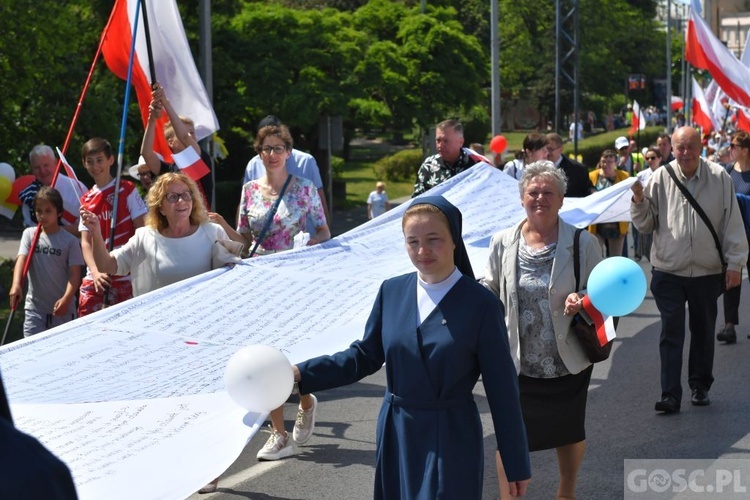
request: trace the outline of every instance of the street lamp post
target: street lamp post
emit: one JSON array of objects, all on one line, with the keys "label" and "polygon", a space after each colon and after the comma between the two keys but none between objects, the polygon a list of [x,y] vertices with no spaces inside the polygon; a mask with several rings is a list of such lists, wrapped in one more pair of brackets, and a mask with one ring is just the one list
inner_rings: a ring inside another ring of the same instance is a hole
[{"label": "street lamp post", "polygon": [[490,22],[491,26],[491,102],[492,124],[492,133],[493,137],[501,133],[501,112],[499,61],[499,0],[490,0],[491,4],[491,18]]}]

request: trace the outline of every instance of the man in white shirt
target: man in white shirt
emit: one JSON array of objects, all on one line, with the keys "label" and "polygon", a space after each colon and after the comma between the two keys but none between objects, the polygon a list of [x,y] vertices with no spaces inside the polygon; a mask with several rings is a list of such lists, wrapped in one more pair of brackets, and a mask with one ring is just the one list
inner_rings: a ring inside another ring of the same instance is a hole
[{"label": "man in white shirt", "polygon": [[[22,213],[25,227],[32,227],[38,225],[34,214],[33,205],[36,194],[41,186],[50,186],[54,176],[57,160],[51,147],[40,143],[32,149],[29,155],[29,159],[32,173],[35,177],[35,181],[30,184],[18,194],[22,202]],[[80,205],[80,198],[88,191],[88,187],[76,179],[72,179],[60,173],[54,186],[60,193],[64,202],[64,212],[61,218],[62,222],[62,228],[75,236],[80,236],[78,229],[78,221],[79,215],[77,210]]]}]

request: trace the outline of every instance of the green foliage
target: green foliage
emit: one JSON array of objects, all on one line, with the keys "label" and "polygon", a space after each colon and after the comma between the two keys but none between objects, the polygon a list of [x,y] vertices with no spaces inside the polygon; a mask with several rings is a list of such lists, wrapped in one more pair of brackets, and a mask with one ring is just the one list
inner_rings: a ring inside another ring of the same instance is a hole
[{"label": "green foliage", "polygon": [[[247,161],[253,154],[250,146],[258,120],[272,112],[289,124],[298,147],[322,158],[318,147],[318,122],[324,115],[342,115],[347,142],[357,130],[377,130],[397,136],[425,129],[448,117],[460,117],[467,126],[467,141],[485,142],[489,127],[489,6],[487,0],[429,0],[423,14],[419,0],[212,0],[214,105],[230,155],[217,171],[219,180],[239,179]],[[70,0],[40,4],[31,0],[0,0],[3,36],[0,41],[0,109],[6,125],[0,132],[6,160],[25,174],[29,149],[39,141],[62,147],[101,34],[112,6],[112,0]],[[580,0],[581,107],[601,114],[622,94],[627,73],[645,73],[649,79],[664,76],[664,30],[653,22],[656,0]],[[543,115],[552,116],[554,103],[555,3],[500,0],[501,79],[503,94],[530,100]],[[99,61],[66,155],[85,181],[89,181],[78,164],[81,143],[93,136],[107,137],[117,150],[125,86]],[[143,127],[134,97],[129,105],[125,145],[125,162],[130,165],[137,156]],[[199,0],[180,0],[179,5],[188,39],[196,55],[198,47]],[[673,81],[678,83],[682,40],[673,35]],[[562,93],[563,108],[572,106],[570,94]],[[636,96],[643,106],[652,99],[647,94]]]},{"label": "green foliage", "polygon": [[3,20],[0,54],[0,112],[6,126],[0,128],[0,142],[3,146],[4,161],[8,161],[23,173],[28,169],[28,153],[33,145],[42,142],[62,147],[84,81],[89,69],[104,22],[97,16],[97,10],[87,1],[52,2],[43,6],[32,0],[0,0],[0,16]]},{"label": "green foliage", "polygon": [[377,179],[384,179],[390,181],[413,181],[416,177],[416,173],[424,158],[420,149],[406,149],[385,157],[377,161],[373,166],[373,170]]},{"label": "green foliage", "polygon": [[[611,97],[622,93],[629,73],[645,73],[649,82],[664,77],[664,59],[665,35],[653,18],[656,2],[652,0],[581,0],[579,4],[580,22],[580,75],[581,109],[590,109],[599,96]],[[501,22],[501,79],[504,95],[529,98],[534,106],[543,114],[551,117],[554,113],[555,37],[555,2],[518,2],[514,0],[500,0]],[[569,84],[563,83],[561,91],[562,113],[566,114],[572,111],[573,100]],[[646,105],[651,101],[650,95],[646,92],[633,96]],[[596,110],[599,114],[605,110]]]},{"label": "green foliage", "polygon": [[464,127],[464,143],[466,146],[475,142],[485,144],[491,132],[491,118],[487,109],[483,106],[475,105],[466,113],[461,116],[461,122]]},{"label": "green foliage", "polygon": [[345,164],[345,160],[343,158],[336,156],[331,156],[331,165],[332,175],[333,179],[342,179]]},{"label": "green foliage", "polygon": [[218,181],[215,185],[215,198],[216,212],[222,215],[228,221],[231,226],[234,226],[237,214],[237,209],[239,205],[242,188],[242,175],[234,180],[226,181]]}]

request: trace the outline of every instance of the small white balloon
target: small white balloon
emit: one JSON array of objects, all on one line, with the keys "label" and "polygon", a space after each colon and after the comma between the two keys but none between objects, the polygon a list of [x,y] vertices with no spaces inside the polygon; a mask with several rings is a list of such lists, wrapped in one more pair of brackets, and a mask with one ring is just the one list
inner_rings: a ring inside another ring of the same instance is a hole
[{"label": "small white balloon", "polygon": [[250,411],[257,412],[268,412],[279,407],[287,400],[293,389],[294,381],[293,371],[290,363],[284,354],[276,348],[266,345],[250,345],[240,349],[232,355],[227,364],[224,376],[226,390],[231,398],[240,406]]},{"label": "small white balloon", "polygon": [[5,162],[0,162],[0,177],[4,177],[8,179],[11,183],[15,180],[16,176],[15,171],[11,165]]}]

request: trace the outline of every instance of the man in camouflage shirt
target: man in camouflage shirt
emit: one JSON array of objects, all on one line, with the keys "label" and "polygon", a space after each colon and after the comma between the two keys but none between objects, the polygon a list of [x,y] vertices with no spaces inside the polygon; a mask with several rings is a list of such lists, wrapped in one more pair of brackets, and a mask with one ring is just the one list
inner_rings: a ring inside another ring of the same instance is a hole
[{"label": "man in camouflage shirt", "polygon": [[416,197],[435,186],[473,166],[478,160],[470,157],[463,148],[464,141],[462,124],[456,120],[447,120],[438,124],[436,128],[436,142],[437,154],[427,157],[419,168],[412,197]]}]

